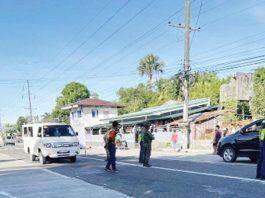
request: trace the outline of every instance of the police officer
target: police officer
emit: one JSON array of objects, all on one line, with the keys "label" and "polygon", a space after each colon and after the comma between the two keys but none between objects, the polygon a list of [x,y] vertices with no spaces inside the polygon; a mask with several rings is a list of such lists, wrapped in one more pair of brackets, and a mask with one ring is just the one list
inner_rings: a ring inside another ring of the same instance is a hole
[{"label": "police officer", "polygon": [[144,144],[143,140],[144,134],[144,130],[143,132],[141,128],[139,132],[138,130],[138,140],[140,147],[139,159],[139,163],[144,163]]},{"label": "police officer", "polygon": [[259,179],[265,180],[265,121],[264,119],[261,126],[260,135],[260,153],[258,162],[257,167],[257,169],[256,178]]},{"label": "police officer", "polygon": [[143,166],[147,167],[151,167],[151,165],[149,163],[150,158],[151,154],[151,146],[152,142],[154,139],[154,138],[153,134],[149,131],[150,127],[150,124],[148,123],[143,123],[142,126],[143,137],[144,151],[144,159]]}]

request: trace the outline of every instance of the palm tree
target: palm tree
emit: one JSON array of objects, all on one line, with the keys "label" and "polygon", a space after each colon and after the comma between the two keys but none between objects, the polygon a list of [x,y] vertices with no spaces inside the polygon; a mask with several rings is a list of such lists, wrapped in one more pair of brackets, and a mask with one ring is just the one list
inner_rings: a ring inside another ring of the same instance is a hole
[{"label": "palm tree", "polygon": [[159,57],[152,54],[148,54],[141,60],[138,67],[138,71],[141,76],[146,75],[148,76],[148,82],[151,83],[153,79],[155,73],[162,73],[163,71],[164,64],[163,62],[159,62]]}]

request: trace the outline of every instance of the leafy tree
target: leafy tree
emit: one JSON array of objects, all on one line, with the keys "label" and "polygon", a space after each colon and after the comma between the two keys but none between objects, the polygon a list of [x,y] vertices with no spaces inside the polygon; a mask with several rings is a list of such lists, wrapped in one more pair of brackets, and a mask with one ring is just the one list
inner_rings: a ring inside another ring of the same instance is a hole
[{"label": "leafy tree", "polygon": [[235,123],[239,120],[237,114],[236,116],[237,108],[238,104],[236,100],[228,100],[224,102],[222,103],[224,104],[222,104],[225,110],[227,110],[227,112],[225,112],[224,117],[224,124],[226,125],[237,124]]},{"label": "leafy tree", "polygon": [[146,75],[148,76],[148,82],[151,83],[155,73],[162,73],[163,71],[164,64],[163,62],[159,62],[159,57],[152,54],[148,54],[150,55],[146,55],[142,60],[141,59],[138,67],[138,71],[141,76]]},{"label": "leafy tree", "polygon": [[138,111],[142,109],[150,106],[150,104],[154,102],[154,97],[155,93],[145,85],[141,83],[137,87],[133,88],[120,88],[116,95],[118,95],[120,99],[120,103],[123,105],[125,105],[125,108],[119,109],[119,113],[123,114],[126,113]]},{"label": "leafy tree", "polygon": [[210,97],[212,105],[216,105],[219,103],[220,89],[221,84],[222,86],[223,81],[218,78],[216,74],[217,73],[209,72],[199,72],[195,74],[194,79],[194,83],[190,88],[190,99],[195,99],[207,97]]},{"label": "leafy tree", "polygon": [[176,100],[180,101],[182,97],[182,85],[180,80],[175,78],[171,78],[169,79],[160,79],[157,83],[157,91],[156,96],[157,94],[157,100],[154,100],[157,102],[156,105],[159,105],[164,103],[170,100]]},{"label": "leafy tree", "polygon": [[65,86],[61,93],[62,94],[61,96],[57,98],[56,105],[52,112],[52,118],[56,119],[57,121],[62,122],[69,123],[69,111],[67,110],[62,110],[61,108],[67,104],[75,102],[80,99],[89,98],[90,94],[86,86],[80,83],[75,82],[71,82]]},{"label": "leafy tree", "polygon": [[22,126],[23,124],[27,124],[28,122],[27,118],[22,116],[18,117],[18,118],[15,125],[16,130],[21,133],[22,132],[21,129],[22,131]]},{"label": "leafy tree", "polygon": [[41,117],[41,121],[44,122],[49,122],[53,121],[52,114],[47,112],[45,112]]},{"label": "leafy tree", "polygon": [[7,123],[6,123],[3,128],[4,130],[4,134],[2,134],[2,135],[6,134],[5,135],[11,136],[15,134],[16,134],[17,131],[15,125],[14,125]]},{"label": "leafy tree", "polygon": [[254,95],[251,101],[251,110],[254,117],[264,117],[265,115],[265,67],[261,67],[261,68],[256,69],[254,75]]}]

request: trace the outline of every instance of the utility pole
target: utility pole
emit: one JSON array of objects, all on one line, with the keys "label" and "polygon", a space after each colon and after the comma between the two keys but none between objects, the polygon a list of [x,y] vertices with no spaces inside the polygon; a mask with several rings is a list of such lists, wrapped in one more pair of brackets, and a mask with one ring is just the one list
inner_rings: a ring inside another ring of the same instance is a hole
[{"label": "utility pole", "polygon": [[189,96],[189,73],[190,67],[189,63],[190,39],[190,0],[185,0],[185,27],[184,25],[185,33],[184,52],[184,68],[183,89],[183,94],[184,98],[183,105],[183,121],[186,127],[187,139],[187,149],[191,148],[190,147],[190,131],[188,114]]},{"label": "utility pole", "polygon": [[27,84],[28,96],[29,104],[30,118],[30,123],[34,122],[33,121],[32,109],[31,98],[30,88],[29,84],[29,80],[27,80]]},{"label": "utility pole", "polygon": [[172,25],[170,21],[168,25],[175,27],[184,29],[185,33],[184,48],[184,60],[183,71],[180,73],[176,74],[176,76],[181,78],[183,85],[183,122],[185,126],[187,137],[187,144],[186,146],[188,150],[190,147],[190,126],[188,113],[189,105],[189,88],[190,68],[190,31],[199,31],[200,29],[201,28],[195,29],[190,27],[190,0],[185,0],[185,24],[183,27],[181,24],[177,25]]}]

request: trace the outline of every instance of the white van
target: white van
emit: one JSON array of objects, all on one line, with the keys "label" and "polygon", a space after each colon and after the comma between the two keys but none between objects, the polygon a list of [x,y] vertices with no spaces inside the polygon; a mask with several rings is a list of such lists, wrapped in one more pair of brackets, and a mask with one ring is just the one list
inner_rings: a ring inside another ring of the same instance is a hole
[{"label": "white van", "polygon": [[22,126],[24,147],[24,151],[29,154],[31,161],[35,161],[35,158],[38,157],[41,164],[45,164],[48,158],[69,158],[71,162],[75,162],[80,149],[78,140],[76,135],[71,126],[66,124],[56,123],[40,123],[36,124],[28,124]]}]

